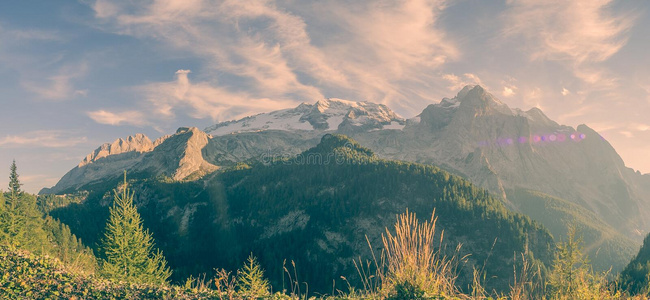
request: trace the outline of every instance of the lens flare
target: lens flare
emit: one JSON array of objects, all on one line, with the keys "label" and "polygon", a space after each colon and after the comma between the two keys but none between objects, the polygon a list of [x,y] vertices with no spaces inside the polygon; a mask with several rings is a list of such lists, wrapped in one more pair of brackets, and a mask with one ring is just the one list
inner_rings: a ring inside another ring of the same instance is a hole
[{"label": "lens flare", "polygon": [[487,140],[479,141],[478,144],[479,147],[494,147],[496,146],[501,147],[510,146],[515,144],[536,143],[544,142],[549,143],[564,142],[570,139],[576,142],[578,142],[586,138],[586,134],[579,132],[575,131],[570,133],[563,133],[557,132],[545,134],[533,134],[529,136],[509,137],[500,137],[493,140]]}]

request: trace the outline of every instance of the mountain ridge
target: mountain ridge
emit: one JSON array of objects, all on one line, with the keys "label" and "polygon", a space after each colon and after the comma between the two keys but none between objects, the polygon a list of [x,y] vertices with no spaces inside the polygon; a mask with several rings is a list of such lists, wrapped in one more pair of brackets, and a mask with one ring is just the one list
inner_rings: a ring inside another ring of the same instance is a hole
[{"label": "mountain ridge", "polygon": [[[401,118],[384,105],[334,99],[324,100],[311,104],[304,103],[295,108],[281,110],[217,124],[206,129],[205,137],[193,149],[192,172],[184,171],[175,176],[180,163],[166,164],[162,162],[175,158],[162,152],[176,153],[181,156],[183,152],[163,151],[159,150],[171,137],[150,152],[130,152],[107,156],[80,168],[88,178],[101,180],[102,168],[96,168],[104,161],[113,168],[118,165],[146,176],[168,176],[176,181],[199,177],[217,169],[251,161],[264,163],[279,158],[290,158],[317,145],[324,134],[337,133],[346,134],[365,147],[371,149],[378,158],[430,164],[465,178],[498,196],[511,209],[516,210],[517,199],[510,199],[507,190],[522,189],[541,192],[580,206],[591,212],[605,224],[638,243],[650,229],[650,221],[642,216],[650,214],[650,174],[643,175],[627,167],[611,145],[594,130],[583,124],[575,128],[559,124],[549,118],[537,107],[528,110],[512,109],[480,86],[465,86],[454,98],[443,98],[439,103],[429,104],[418,116],[408,119]],[[80,182],[64,177],[57,188],[46,192],[74,191],[88,185],[91,181]],[[179,148],[185,142],[176,138]]]}]

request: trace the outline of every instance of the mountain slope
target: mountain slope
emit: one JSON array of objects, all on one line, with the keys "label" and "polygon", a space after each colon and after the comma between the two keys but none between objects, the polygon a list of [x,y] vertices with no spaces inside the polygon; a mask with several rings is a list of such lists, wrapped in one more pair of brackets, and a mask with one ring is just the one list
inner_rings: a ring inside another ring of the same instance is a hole
[{"label": "mountain slope", "polygon": [[[428,219],[435,208],[439,228],[444,229],[445,246],[451,251],[462,242],[461,255],[472,254],[462,269],[461,282],[464,286],[470,282],[471,268],[486,265],[488,286],[500,290],[508,288],[512,270],[512,253],[525,253],[544,262],[549,262],[553,243],[549,233],[522,215],[509,212],[498,200],[468,182],[432,166],[377,159],[370,150],[343,136],[325,135],[318,146],[290,159],[279,159],[268,165],[242,165],[192,182],[171,182],[148,179],[135,181],[131,185],[136,192],[136,201],[146,226],[152,231],[157,242],[173,268],[177,280],[220,267],[233,268],[252,252],[259,258],[271,280],[280,288],[284,260],[295,263],[301,281],[310,282],[310,291],[330,292],[335,279],[338,287],[345,286],[339,276],[345,276],[356,285],[353,259],[371,259],[365,236],[375,248],[381,245],[380,234],[395,222],[395,215],[409,209],[423,219]],[[101,228],[108,205],[110,194],[97,191],[80,206],[57,209],[51,213],[68,224],[86,240],[96,241],[102,233],[88,228]]]},{"label": "mountain slope", "polygon": [[517,189],[507,191],[508,198],[514,206],[515,211],[520,212],[543,225],[547,228],[557,242],[567,240],[567,228],[572,225],[577,227],[578,235],[585,241],[589,241],[584,251],[594,269],[601,271],[610,271],[615,274],[621,271],[634,255],[637,247],[634,241],[622,235],[601,220],[592,212],[576,204],[535,191]]}]

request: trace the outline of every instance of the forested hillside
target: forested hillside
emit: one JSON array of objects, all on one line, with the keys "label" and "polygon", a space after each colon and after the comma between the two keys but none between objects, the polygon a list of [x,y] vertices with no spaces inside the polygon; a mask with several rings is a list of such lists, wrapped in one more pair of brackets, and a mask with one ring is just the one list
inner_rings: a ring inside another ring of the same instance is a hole
[{"label": "forested hillside", "polygon": [[[251,253],[258,257],[275,287],[282,285],[283,262],[294,263],[300,280],[308,282],[312,291],[331,292],[333,281],[338,288],[347,285],[340,278],[345,275],[354,285],[357,272],[352,261],[359,258],[370,259],[371,255],[365,235],[377,254],[381,252],[381,232],[395,221],[395,215],[408,209],[425,219],[435,210],[439,228],[444,229],[445,241],[442,245],[452,255],[461,244],[459,255],[468,262],[462,265],[460,284],[467,288],[474,268],[484,273],[489,288],[507,289],[512,276],[513,255],[524,252],[531,261],[551,262],[553,243],[549,233],[523,215],[510,212],[486,191],[432,166],[377,159],[370,150],[343,136],[326,134],[319,145],[294,158],[277,160],[270,164],[239,165],[201,180],[189,182],[171,182],[163,178],[134,180],[130,183],[135,192],[137,205],[146,227],[150,229],[173,270],[172,280],[180,281],[189,276],[212,272],[214,267],[234,269]],[[92,191],[84,202],[53,210],[51,214],[70,226],[74,232],[92,245],[97,244],[105,223],[111,194],[109,188],[115,186],[116,180]]]},{"label": "forested hillside", "polygon": [[[22,191],[15,161],[10,168],[10,180],[8,192],[0,192],[0,245],[31,251],[36,254],[53,256],[65,263],[73,270],[85,273],[91,273],[95,271],[96,260],[91,249],[87,247],[71,232],[69,227],[48,215],[38,203],[37,197]],[[57,196],[51,196],[54,200]]]}]

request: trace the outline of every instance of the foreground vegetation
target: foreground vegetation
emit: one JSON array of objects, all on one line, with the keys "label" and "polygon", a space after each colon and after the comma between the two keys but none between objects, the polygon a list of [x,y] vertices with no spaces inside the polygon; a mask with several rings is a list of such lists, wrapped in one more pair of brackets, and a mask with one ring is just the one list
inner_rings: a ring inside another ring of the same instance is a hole
[{"label": "foreground vegetation", "polygon": [[[380,184],[383,196],[390,195],[392,186],[401,186],[408,182],[425,194],[441,190],[440,198],[428,213],[432,217],[424,222],[411,212],[400,214],[393,226],[370,227],[363,230],[378,231],[379,238],[373,241],[367,236],[352,242],[366,245],[367,252],[353,262],[356,277],[340,277],[345,286],[333,286],[328,296],[310,291],[309,280],[299,279],[295,261],[282,263],[281,283],[273,282],[256,257],[251,252],[236,272],[221,269],[172,283],[167,280],[172,274],[165,256],[156,246],[153,234],[146,228],[134,203],[134,195],[126,180],[112,192],[112,203],[95,256],[66,226],[48,215],[53,206],[60,206],[51,197],[41,201],[21,190],[15,164],[11,168],[9,192],[0,194],[0,297],[10,299],[452,299],[643,299],[648,293],[650,246],[647,242],[624,273],[620,285],[611,274],[595,272],[583,251],[579,228],[572,226],[563,239],[554,244],[553,256],[547,262],[536,259],[528,248],[533,245],[529,233],[542,234],[546,232],[525,218],[507,212],[500,204],[483,192],[445,173],[419,165],[375,160],[361,149],[347,148],[336,150],[349,152],[347,158],[360,162],[320,168],[313,178],[314,169],[304,165],[290,166],[285,164],[257,168],[253,174],[250,167],[239,168],[219,181],[225,185],[231,180],[238,182],[233,191],[225,191],[239,196],[239,205],[248,205],[242,197],[263,198],[270,201],[277,197],[290,200],[292,180],[302,184],[305,178],[314,182],[339,184],[336,174],[349,174],[354,179],[350,181],[367,187],[366,179]],[[479,226],[495,226],[489,230],[498,231],[499,237],[511,242],[504,248],[492,247],[502,258],[496,262],[510,266],[512,275],[505,279],[507,288],[496,289],[489,285],[496,264],[489,261],[491,253],[483,254],[483,262],[469,259],[474,253],[463,251],[457,234],[462,234],[468,243],[476,243],[487,231],[478,231]],[[356,195],[349,190],[342,190],[342,194],[330,193],[327,199],[320,199],[321,191],[317,189],[296,197],[302,202],[333,203],[333,207],[317,206],[321,210],[330,209],[339,210],[339,219],[349,210],[380,209],[358,199],[358,203],[337,203],[335,199],[347,199]],[[270,187],[259,190],[247,188],[268,182],[264,176],[279,175],[290,176],[277,196]],[[308,251],[286,234],[275,247],[295,248],[299,251]],[[273,218],[272,212],[281,208],[269,201],[265,214],[254,219]],[[422,213],[428,210],[417,202],[405,202]],[[213,251],[197,259],[208,259],[223,253]],[[510,261],[505,261],[506,250],[515,250]],[[445,220],[448,231],[439,230],[440,220]],[[309,151],[332,151],[332,147],[324,149],[322,145]],[[340,257],[334,256],[331,264],[341,263]],[[459,245],[453,250],[447,249],[447,245]],[[408,195],[409,190],[401,190],[402,195]],[[328,143],[345,141],[336,138]],[[286,202],[289,207],[298,203]]]},{"label": "foreground vegetation", "polygon": [[[509,292],[504,294],[489,293],[482,288],[480,276],[476,278],[471,293],[462,293],[455,284],[456,276],[454,269],[458,261],[456,257],[446,257],[436,250],[440,241],[435,239],[436,221],[434,217],[428,221],[420,222],[414,214],[408,212],[399,216],[393,230],[387,230],[383,237],[384,252],[366,266],[375,266],[374,271],[359,264],[359,272],[363,274],[363,289],[357,290],[351,287],[346,292],[340,291],[335,295],[319,296],[318,299],[620,299],[631,298],[608,282],[602,274],[594,274],[582,254],[579,241],[572,232],[568,240],[559,246],[551,273],[545,279],[524,260],[515,271],[516,275]],[[189,278],[184,285],[154,284],[109,280],[99,276],[76,273],[66,268],[59,260],[1,246],[0,251],[0,269],[4,271],[0,281],[0,294],[7,299],[307,299],[308,295],[300,292],[300,283],[293,281],[288,270],[288,290],[273,293],[263,271],[253,256],[234,274],[221,269],[213,279]]]}]

